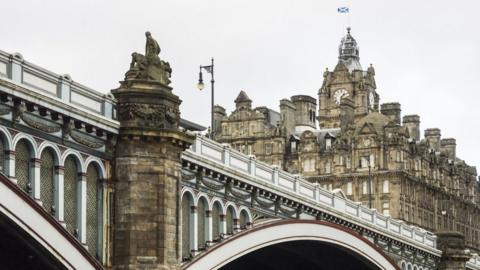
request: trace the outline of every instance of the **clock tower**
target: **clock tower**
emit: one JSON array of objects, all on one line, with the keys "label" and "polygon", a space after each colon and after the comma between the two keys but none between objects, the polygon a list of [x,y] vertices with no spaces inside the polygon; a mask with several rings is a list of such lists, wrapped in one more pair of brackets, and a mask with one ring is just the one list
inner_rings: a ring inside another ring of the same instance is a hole
[{"label": "clock tower", "polygon": [[342,99],[347,97],[353,101],[354,105],[354,113],[355,119],[362,117],[373,111],[378,111],[379,95],[375,92],[376,87],[374,78],[375,74],[374,68],[371,66],[364,72],[359,61],[359,48],[356,41],[350,33],[350,28],[347,28],[347,34],[343,37],[339,46],[339,60],[333,72],[327,69],[324,73],[324,78],[323,83],[319,91],[319,108],[318,119],[321,129],[340,128],[340,106]]}]

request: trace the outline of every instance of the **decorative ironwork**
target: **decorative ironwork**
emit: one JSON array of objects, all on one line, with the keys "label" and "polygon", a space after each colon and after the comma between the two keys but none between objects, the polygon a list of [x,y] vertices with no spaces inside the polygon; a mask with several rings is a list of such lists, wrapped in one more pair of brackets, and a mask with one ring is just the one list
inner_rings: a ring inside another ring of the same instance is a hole
[{"label": "decorative ironwork", "polygon": [[5,172],[5,148],[4,143],[2,138],[0,138],[0,170],[1,172]]},{"label": "decorative ironwork", "polygon": [[22,140],[17,143],[16,149],[15,162],[15,175],[17,180],[17,184],[19,185],[21,189],[27,192],[29,188],[30,184],[30,149],[25,140]]},{"label": "decorative ironwork", "polygon": [[66,224],[66,228],[70,233],[74,234],[77,228],[77,198],[76,194],[77,174],[78,174],[76,162],[72,157],[68,157],[65,162],[64,169],[64,220]]},{"label": "decorative ironwork", "polygon": [[219,203],[217,202],[213,204],[212,211],[212,238],[214,241],[218,241],[220,238],[220,216],[221,212]]},{"label": "decorative ironwork", "polygon": [[54,158],[52,152],[47,149],[42,152],[41,156],[40,179],[40,198],[44,207],[48,212],[52,213],[52,209],[54,209]]},{"label": "decorative ironwork", "polygon": [[190,258],[191,256],[190,239],[190,209],[191,203],[189,195],[185,195],[182,199],[182,213],[181,218],[182,216],[182,260],[185,260]]},{"label": "decorative ironwork", "polygon": [[99,206],[99,175],[97,169],[92,165],[90,165],[87,170],[87,187],[86,214],[86,243],[88,247],[88,251],[94,256],[98,257],[98,231],[99,224],[98,220]]}]

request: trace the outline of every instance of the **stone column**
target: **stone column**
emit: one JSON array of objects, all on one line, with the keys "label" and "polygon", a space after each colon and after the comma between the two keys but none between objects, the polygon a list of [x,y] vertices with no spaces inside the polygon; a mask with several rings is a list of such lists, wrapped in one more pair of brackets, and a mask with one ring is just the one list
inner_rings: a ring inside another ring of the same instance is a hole
[{"label": "stone column", "polygon": [[180,113],[179,108],[181,101],[172,91],[168,78],[171,71],[169,64],[161,60],[134,53],[131,66],[119,88],[111,91],[117,100],[118,119],[120,126],[116,147],[114,176],[115,180],[115,204],[114,247],[113,264],[115,269],[180,269],[180,255],[182,249],[179,234],[181,230],[179,221],[180,199],[181,153],[192,144],[194,137],[179,130]]},{"label": "stone column", "polygon": [[442,256],[438,268],[440,270],[462,270],[466,269],[466,262],[470,259],[470,255],[466,251],[465,241],[463,235],[457,232],[449,231],[445,231],[443,232],[437,232],[437,248],[442,251]]},{"label": "stone column", "polygon": [[87,177],[85,172],[79,172],[77,178],[77,189],[76,187],[77,194],[77,218],[78,238],[81,243],[86,246],[86,223],[87,213],[86,209],[87,189]]},{"label": "stone column", "polygon": [[31,194],[35,201],[41,205],[42,204],[40,196],[41,186],[40,187],[41,183],[40,184],[41,178],[41,169],[40,171],[41,164],[41,160],[36,158],[34,158],[30,159],[30,161],[31,166],[30,167],[30,175],[34,175],[30,177],[31,180],[32,192]]},{"label": "stone column", "polygon": [[210,210],[206,210],[205,213],[206,222],[205,235],[206,244],[209,245],[211,245],[213,241],[213,226],[212,211]]}]

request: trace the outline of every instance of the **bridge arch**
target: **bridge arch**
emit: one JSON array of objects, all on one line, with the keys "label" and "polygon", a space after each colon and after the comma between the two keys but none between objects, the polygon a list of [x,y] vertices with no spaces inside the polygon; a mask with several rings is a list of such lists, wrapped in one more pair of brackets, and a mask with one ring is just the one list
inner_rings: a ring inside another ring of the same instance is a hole
[{"label": "bridge arch", "polygon": [[59,269],[103,269],[102,265],[92,256],[88,252],[74,236],[67,232],[64,227],[37,202],[17,185],[0,173],[0,248],[2,252],[0,255],[0,259],[3,263],[7,263],[8,269]]},{"label": "bridge arch", "polygon": [[[353,260],[363,263],[366,267],[357,269],[370,269],[399,270],[400,268],[389,257],[367,240],[358,235],[358,234],[340,226],[322,221],[310,220],[282,220],[265,223],[239,233],[212,247],[207,251],[201,254],[188,263],[183,266],[183,269],[228,269],[238,267],[238,262],[245,258],[254,254],[275,246],[303,241],[303,243],[324,245],[339,251],[341,254],[347,254]],[[323,268],[325,261],[315,261],[315,256],[312,257],[309,263],[316,266],[311,269],[342,269],[342,267],[338,268]],[[296,255],[301,256],[300,252],[296,251]],[[273,258],[280,259],[278,255]]]}]

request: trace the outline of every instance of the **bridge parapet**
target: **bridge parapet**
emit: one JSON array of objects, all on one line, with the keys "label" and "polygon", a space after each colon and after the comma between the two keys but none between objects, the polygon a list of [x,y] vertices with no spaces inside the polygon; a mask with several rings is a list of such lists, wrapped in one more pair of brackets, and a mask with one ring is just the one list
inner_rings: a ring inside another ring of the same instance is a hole
[{"label": "bridge parapet", "polygon": [[76,82],[67,74],[61,75],[54,73],[24,60],[23,56],[18,53],[10,54],[0,50],[0,78],[9,80],[13,83],[20,85],[36,93],[59,99],[63,103],[69,104],[81,110],[103,116],[108,119],[113,119],[115,100],[111,95],[101,93],[87,87]]},{"label": "bridge parapet", "polygon": [[432,233],[418,227],[407,225],[403,221],[397,220],[379,213],[374,209],[370,209],[361,205],[360,203],[352,201],[344,197],[342,193],[336,193],[323,189],[319,185],[311,183],[300,177],[281,170],[276,166],[269,165],[257,160],[252,156],[246,155],[229,147],[228,145],[218,143],[202,136],[197,135],[194,143],[191,148],[184,153],[184,158],[193,157],[193,156],[219,163],[242,175],[247,177],[265,188],[284,195],[295,200],[335,214],[335,215],[373,229],[381,231],[393,237],[406,242],[410,242],[417,246],[423,247],[429,249],[436,250],[436,236]]}]

